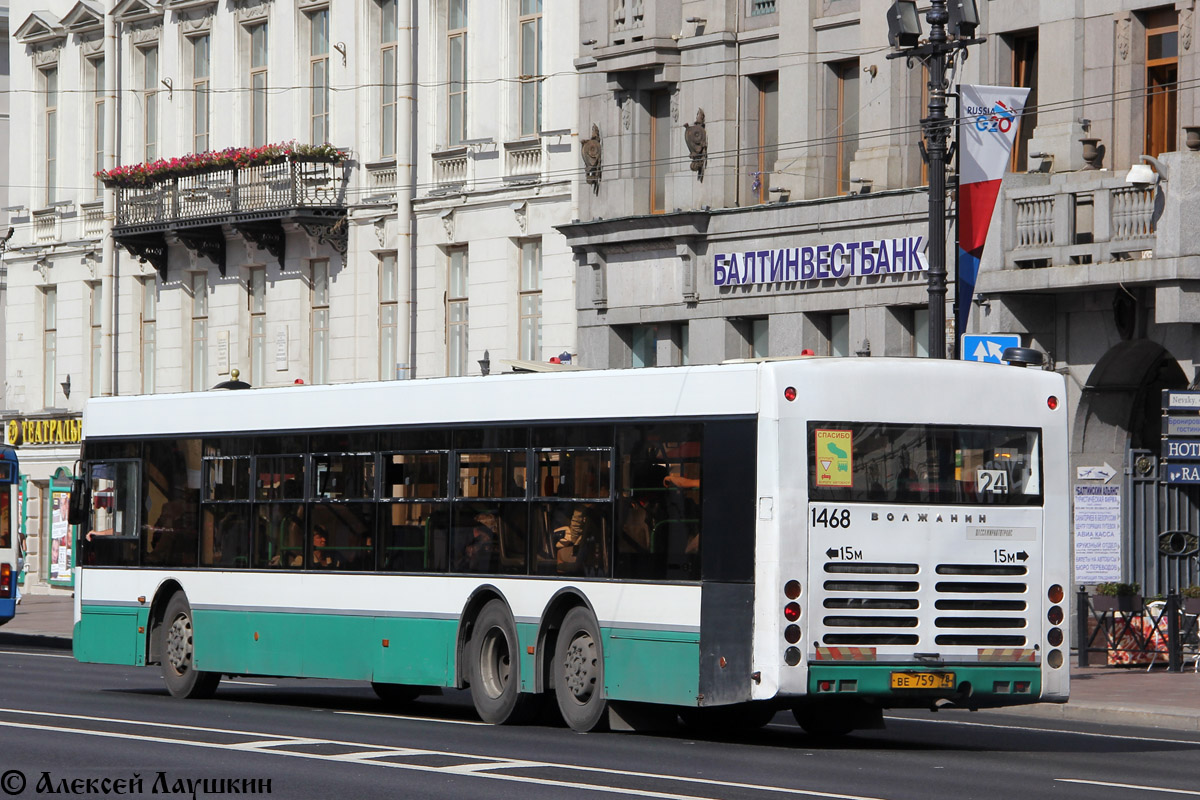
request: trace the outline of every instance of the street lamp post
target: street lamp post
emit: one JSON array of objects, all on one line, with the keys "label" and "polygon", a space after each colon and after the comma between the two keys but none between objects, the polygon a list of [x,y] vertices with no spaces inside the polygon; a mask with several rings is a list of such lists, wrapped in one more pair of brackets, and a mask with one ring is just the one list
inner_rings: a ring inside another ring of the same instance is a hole
[{"label": "street lamp post", "polygon": [[929,172],[928,209],[928,290],[929,314],[928,349],[930,358],[946,358],[945,338],[947,279],[945,235],[946,211],[946,164],[952,121],[947,116],[947,89],[946,74],[949,60],[962,51],[965,59],[966,46],[984,41],[973,37],[978,18],[974,0],[933,0],[926,16],[931,31],[925,43],[920,43],[921,30],[915,0],[897,0],[888,12],[889,43],[898,50],[887,55],[888,59],[906,57],[911,68],[913,59],[920,60],[926,67],[929,92],[928,113],[921,121],[923,140],[921,147]]}]

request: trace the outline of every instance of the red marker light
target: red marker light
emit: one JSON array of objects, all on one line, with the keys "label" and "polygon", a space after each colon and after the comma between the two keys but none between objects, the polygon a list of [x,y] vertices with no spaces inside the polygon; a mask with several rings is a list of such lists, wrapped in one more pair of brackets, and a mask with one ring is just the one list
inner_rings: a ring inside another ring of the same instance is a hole
[{"label": "red marker light", "polygon": [[797,393],[794,387],[787,387],[784,391],[784,396],[787,401],[791,402],[796,399]]},{"label": "red marker light", "polygon": [[801,609],[798,603],[793,602],[786,605],[784,609],[784,617],[790,622],[795,622],[801,617]]},{"label": "red marker light", "polygon": [[1058,405],[1058,399],[1054,396],[1049,396],[1047,399],[1047,405],[1050,410],[1055,410]]}]

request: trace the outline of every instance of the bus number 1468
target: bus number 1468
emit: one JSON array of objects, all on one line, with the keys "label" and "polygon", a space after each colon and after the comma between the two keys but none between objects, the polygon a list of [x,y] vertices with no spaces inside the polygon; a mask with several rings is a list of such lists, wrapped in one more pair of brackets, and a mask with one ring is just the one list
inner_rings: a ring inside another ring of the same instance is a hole
[{"label": "bus number 1468", "polygon": [[821,509],[811,508],[811,525],[815,527],[818,526],[823,526],[827,528],[850,528],[850,509],[831,509],[823,508]]}]

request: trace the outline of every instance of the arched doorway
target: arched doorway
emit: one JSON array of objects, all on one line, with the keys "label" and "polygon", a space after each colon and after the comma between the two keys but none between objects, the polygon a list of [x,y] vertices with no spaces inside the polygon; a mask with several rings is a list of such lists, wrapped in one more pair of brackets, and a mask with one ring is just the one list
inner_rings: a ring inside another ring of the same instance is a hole
[{"label": "arched doorway", "polygon": [[1158,343],[1145,339],[1118,342],[1098,361],[1084,386],[1075,419],[1072,447],[1073,453],[1110,453],[1121,459],[1127,449],[1158,449],[1161,437],[1161,390],[1166,389],[1183,389],[1188,387],[1188,379],[1174,357]]}]

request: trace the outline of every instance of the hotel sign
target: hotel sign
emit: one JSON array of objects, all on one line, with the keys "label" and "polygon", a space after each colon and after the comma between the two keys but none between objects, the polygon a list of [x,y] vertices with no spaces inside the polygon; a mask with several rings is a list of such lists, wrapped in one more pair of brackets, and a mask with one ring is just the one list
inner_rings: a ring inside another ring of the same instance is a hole
[{"label": "hotel sign", "polygon": [[13,418],[6,421],[5,428],[7,443],[12,446],[19,447],[38,445],[78,445],[82,438],[82,417],[53,417],[32,419]]},{"label": "hotel sign", "polygon": [[928,271],[928,263],[922,250],[925,238],[921,235],[901,238],[846,242],[789,248],[714,254],[713,260],[713,281],[715,286],[790,283]]}]

